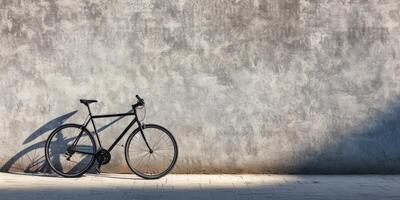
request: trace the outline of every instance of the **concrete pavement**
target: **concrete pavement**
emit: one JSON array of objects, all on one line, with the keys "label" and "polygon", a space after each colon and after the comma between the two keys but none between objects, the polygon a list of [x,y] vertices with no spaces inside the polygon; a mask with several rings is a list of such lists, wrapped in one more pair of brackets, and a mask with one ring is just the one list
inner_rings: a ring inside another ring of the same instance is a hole
[{"label": "concrete pavement", "polygon": [[105,174],[97,175],[89,174],[79,178],[64,178],[43,174],[16,174],[0,173],[0,199],[16,199],[20,200],[29,199],[39,199],[43,200],[52,199],[153,199],[252,199],[350,199],[400,199],[400,175],[395,175],[170,175],[158,180],[144,180],[131,174]]}]

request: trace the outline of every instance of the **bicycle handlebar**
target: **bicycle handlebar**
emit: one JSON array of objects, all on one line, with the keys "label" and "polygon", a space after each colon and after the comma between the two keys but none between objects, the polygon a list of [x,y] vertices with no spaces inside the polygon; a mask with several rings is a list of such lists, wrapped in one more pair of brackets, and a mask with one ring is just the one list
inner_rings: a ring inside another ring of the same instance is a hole
[{"label": "bicycle handlebar", "polygon": [[137,103],[133,105],[133,107],[142,106],[146,105],[145,104],[144,100],[138,95],[136,95],[136,97],[138,100],[138,102]]}]

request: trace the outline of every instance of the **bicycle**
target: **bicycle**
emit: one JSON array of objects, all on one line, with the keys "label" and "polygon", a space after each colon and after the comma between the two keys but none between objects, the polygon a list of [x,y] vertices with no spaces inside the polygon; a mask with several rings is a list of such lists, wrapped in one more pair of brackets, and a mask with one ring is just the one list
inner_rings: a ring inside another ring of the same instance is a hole
[{"label": "bicycle", "polygon": [[[144,100],[136,94],[137,103],[132,106],[132,111],[125,113],[98,115],[92,115],[89,104],[97,102],[97,100],[92,100],[80,99],[80,102],[88,108],[89,115],[82,125],[76,124],[64,124],[55,129],[49,136],[45,145],[45,153],[46,161],[54,172],[64,177],[77,177],[81,176],[92,168],[96,160],[99,166],[107,164],[111,160],[111,156],[110,152],[136,122],[139,126],[130,134],[125,144],[125,159],[131,171],[137,175],[145,179],[157,179],[162,177],[169,173],[175,165],[178,154],[178,149],[176,141],[173,135],[165,128],[159,125],[153,124],[142,124],[137,115],[137,108],[144,108],[145,104]],[[127,116],[134,116],[134,118],[108,149],[103,148],[95,125],[94,119],[99,118],[124,117]],[[90,121],[92,123],[99,148],[97,148],[93,135],[86,129]],[[143,163],[144,159],[148,162]]]}]

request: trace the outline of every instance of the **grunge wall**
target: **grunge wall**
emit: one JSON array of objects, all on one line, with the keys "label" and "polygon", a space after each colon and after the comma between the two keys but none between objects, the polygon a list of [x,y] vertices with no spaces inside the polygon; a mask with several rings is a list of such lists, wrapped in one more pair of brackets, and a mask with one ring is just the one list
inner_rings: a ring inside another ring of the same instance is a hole
[{"label": "grunge wall", "polygon": [[[43,159],[43,144],[52,129],[65,122],[83,122],[87,111],[79,102],[79,98],[95,98],[101,102],[92,106],[94,114],[128,111],[135,100],[134,94],[141,94],[147,103],[147,116],[145,122],[162,124],[174,133],[178,141],[180,153],[175,173],[400,173],[400,3],[396,0],[344,0],[340,1],[312,0],[124,0],[115,1],[58,0],[0,0],[0,171],[47,171]],[[111,128],[107,128],[110,120],[98,121],[100,127],[105,127],[100,136],[109,145],[129,119],[122,119]],[[111,172],[128,172],[120,145],[105,170]]]}]

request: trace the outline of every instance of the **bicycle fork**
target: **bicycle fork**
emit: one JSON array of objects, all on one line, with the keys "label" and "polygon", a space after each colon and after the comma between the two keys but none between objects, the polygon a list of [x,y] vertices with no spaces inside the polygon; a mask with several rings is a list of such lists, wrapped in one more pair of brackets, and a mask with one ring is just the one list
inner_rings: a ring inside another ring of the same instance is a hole
[{"label": "bicycle fork", "polygon": [[152,152],[153,154],[153,149],[150,147],[144,134],[142,125],[139,120],[137,120],[138,126],[139,124],[140,132],[144,140],[146,145],[149,150],[150,155]]}]

